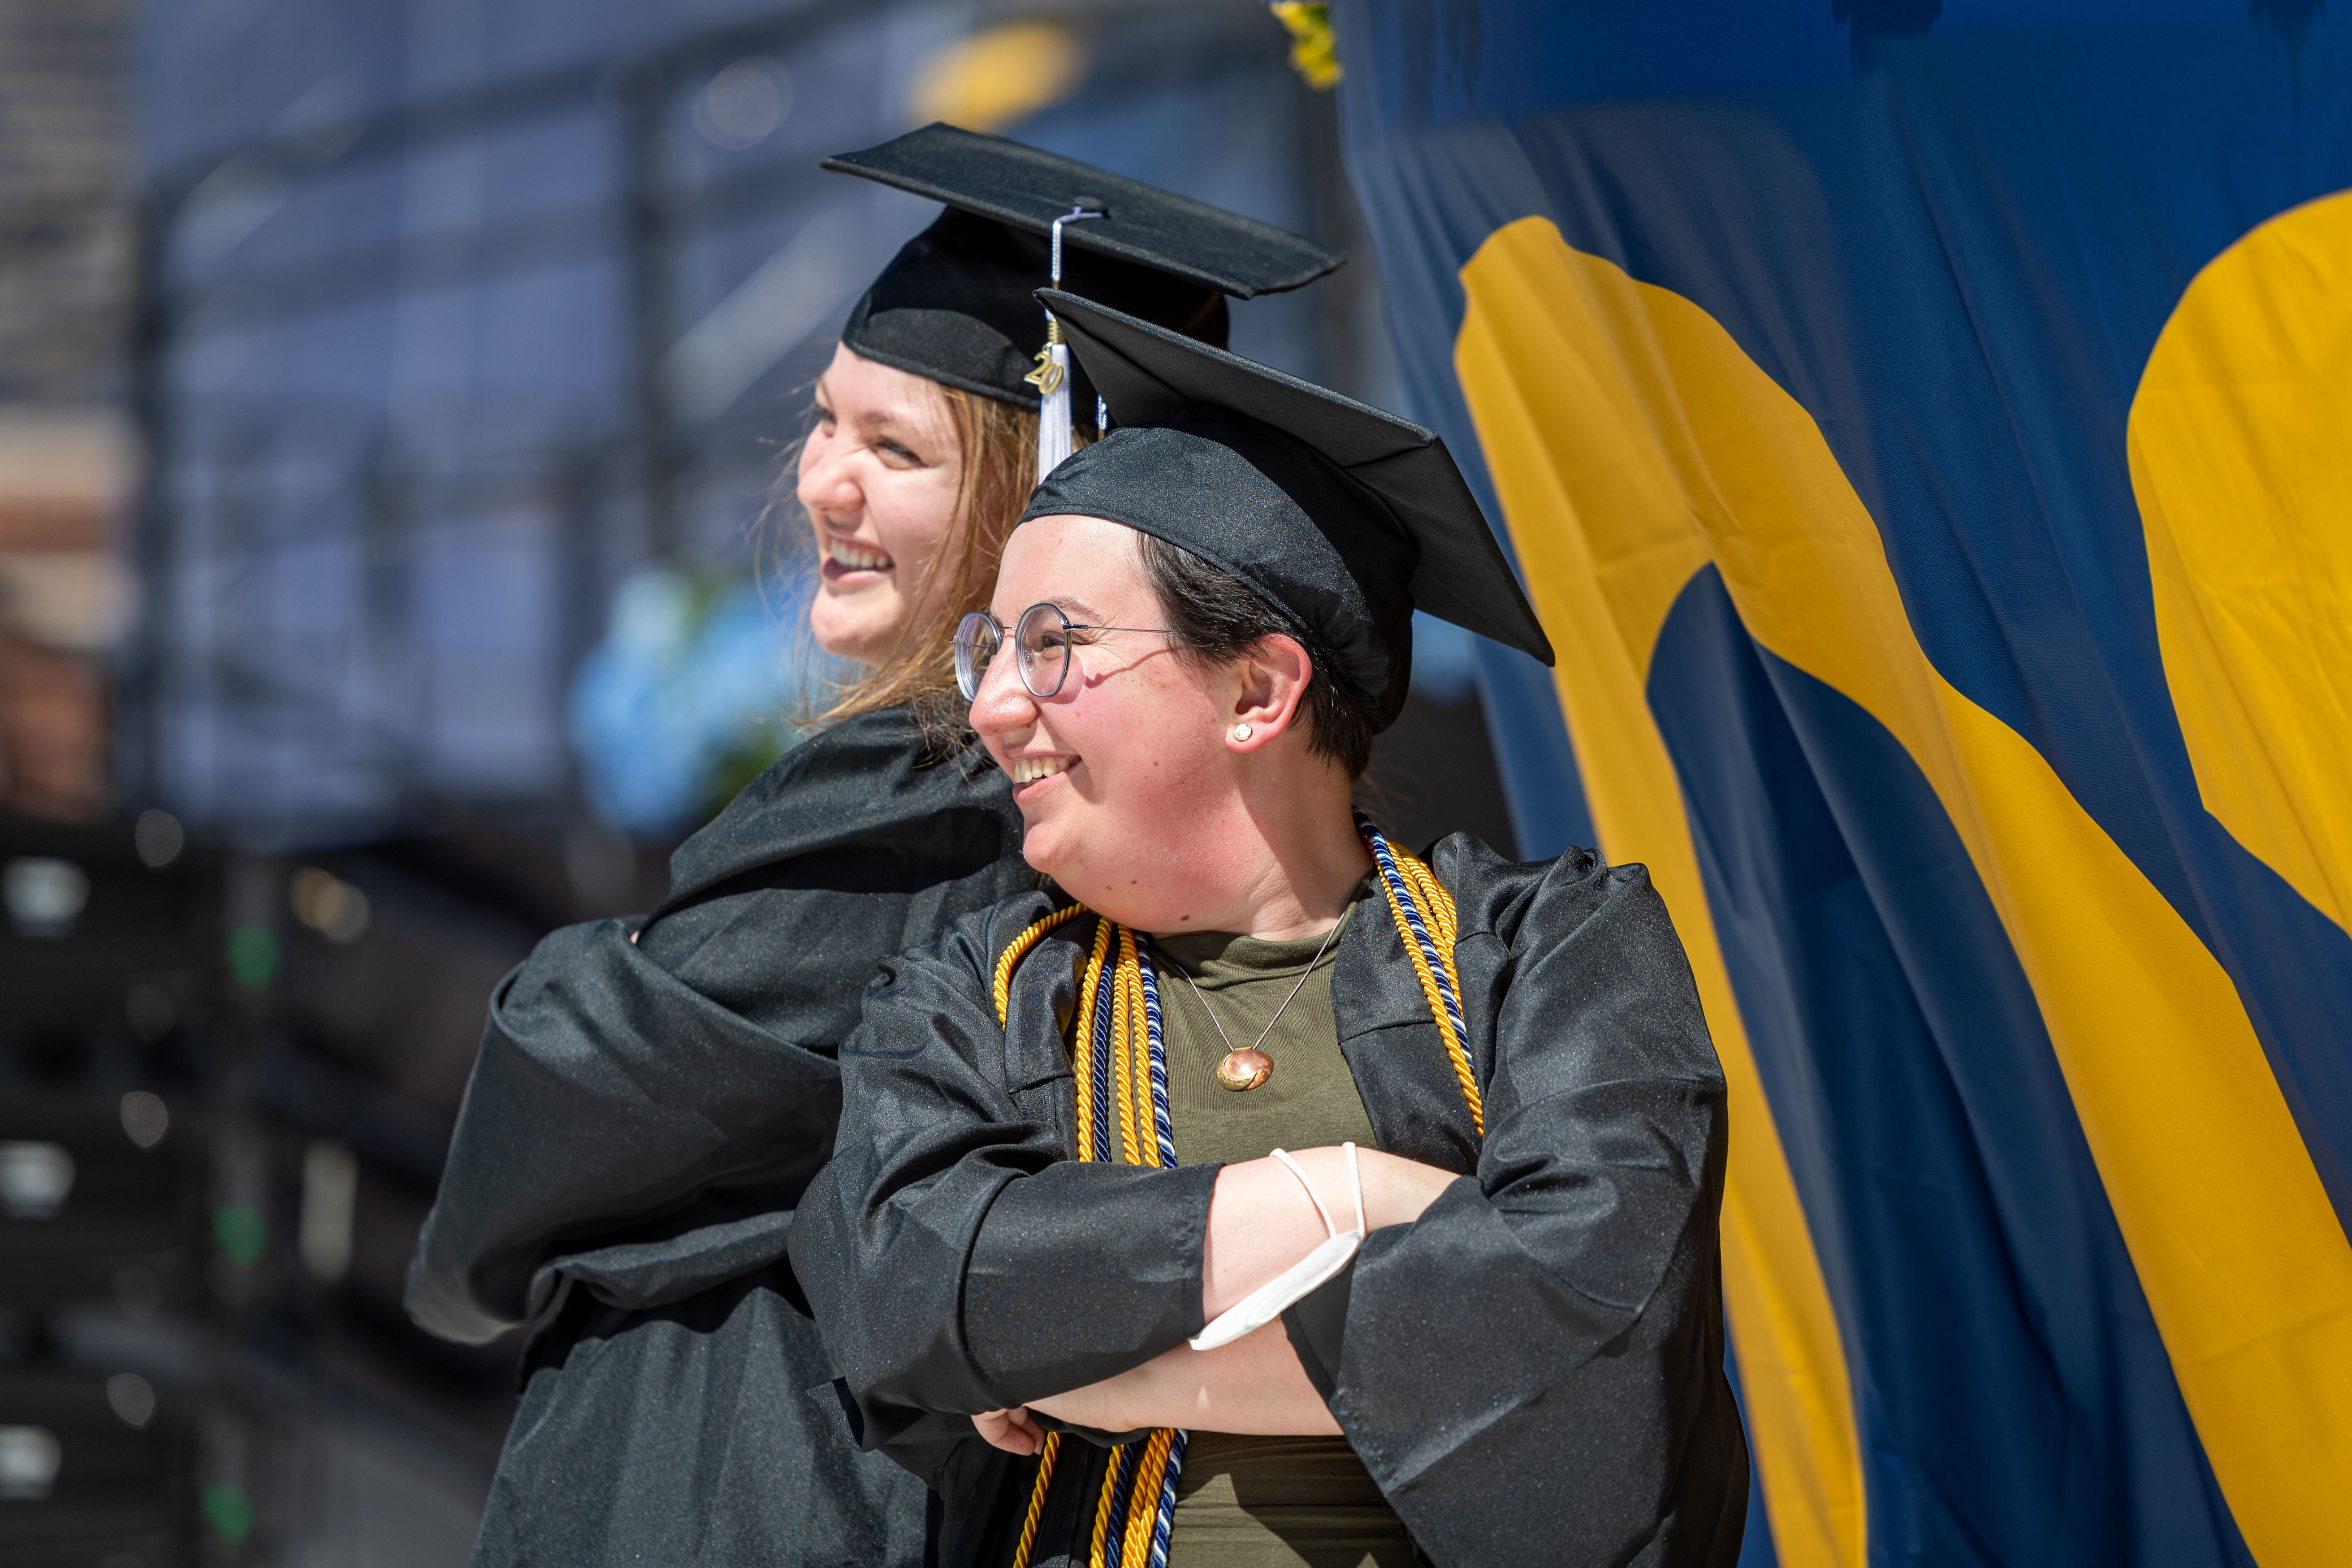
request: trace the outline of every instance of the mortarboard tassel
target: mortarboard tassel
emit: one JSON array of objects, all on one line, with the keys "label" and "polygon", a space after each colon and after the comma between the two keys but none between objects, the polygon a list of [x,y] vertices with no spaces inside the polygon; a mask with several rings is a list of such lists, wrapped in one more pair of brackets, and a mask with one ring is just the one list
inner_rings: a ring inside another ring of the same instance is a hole
[{"label": "mortarboard tassel", "polygon": [[[1037,448],[1037,479],[1041,482],[1073,451],[1073,433],[1068,379],[1069,352],[1051,310],[1046,311],[1047,341],[1037,355],[1037,368],[1024,378],[1040,389],[1041,403]],[[1055,288],[1060,285],[1062,270],[1062,224],[1101,217],[1101,213],[1074,206],[1071,212],[1054,220],[1051,231],[1051,272]]]},{"label": "mortarboard tassel", "polygon": [[1037,479],[1041,482],[1073,451],[1069,392],[1067,383],[1068,352],[1049,315],[1049,340],[1039,354],[1039,372],[1031,376],[1043,389],[1037,445]]}]

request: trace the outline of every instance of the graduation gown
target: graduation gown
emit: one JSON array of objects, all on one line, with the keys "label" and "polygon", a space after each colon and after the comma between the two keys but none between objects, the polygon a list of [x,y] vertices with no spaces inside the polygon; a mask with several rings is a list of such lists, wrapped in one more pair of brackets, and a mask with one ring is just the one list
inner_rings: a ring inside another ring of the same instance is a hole
[{"label": "graduation gown", "polygon": [[475,1563],[709,1561],[782,1565],[923,1562],[926,1497],[907,1475],[849,1445],[820,1342],[784,1254],[796,1203],[830,1149],[842,1093],[834,1056],[880,958],[937,938],[954,920],[1040,882],[1019,858],[1020,820],[1004,777],[976,746],[940,755],[901,709],[847,720],[799,743],[675,854],[668,899],[645,921],[600,921],[555,931],[498,987],[439,1189],[413,1259],[405,1304],[419,1325],[449,1339],[480,1343],[529,1319],[545,1320],[524,1355],[525,1394],[501,1458]]},{"label": "graduation gown", "polygon": [[[1437,845],[1431,864],[1458,907],[1457,967],[1487,1131],[1479,1139],[1413,970],[1383,904],[1360,910],[1340,939],[1332,991],[1341,1047],[1383,1150],[1465,1173],[1414,1225],[1375,1231],[1343,1279],[1287,1316],[1292,1342],[1350,1442],[1426,1555],[1444,1568],[1735,1563],[1740,1549],[1749,1468],[1723,1357],[1717,1228],[1726,1159],[1725,1087],[1683,951],[1644,869],[1575,852],[1546,864],[1513,864],[1459,834]],[[992,1567],[1009,1561],[1036,1465],[981,1443],[962,1413],[1013,1405],[1116,1374],[1172,1348],[1202,1327],[1202,1242],[1215,1165],[1155,1169],[1073,1161],[1074,1086],[1065,1039],[1093,922],[1072,921],[1041,942],[1016,971],[1002,1033],[988,992],[994,958],[1053,901],[1033,893],[960,922],[940,944],[887,963],[842,1056],[846,1106],[834,1160],[805,1194],[790,1247],[867,1446],[894,1454],[938,1489],[945,1508],[942,1563]],[[1083,1563],[1106,1448],[1066,1436],[1059,1466],[1088,1467],[1087,1485],[1056,1482],[1034,1562]]]}]

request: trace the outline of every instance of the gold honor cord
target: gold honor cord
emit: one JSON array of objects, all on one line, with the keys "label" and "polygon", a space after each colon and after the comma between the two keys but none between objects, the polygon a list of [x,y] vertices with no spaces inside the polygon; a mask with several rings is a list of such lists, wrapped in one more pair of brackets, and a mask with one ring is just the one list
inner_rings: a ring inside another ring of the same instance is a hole
[{"label": "gold honor cord", "polygon": [[1390,910],[1443,1038],[1478,1136],[1484,1137],[1483,1101],[1467,1049],[1466,1026],[1459,1004],[1460,984],[1453,953],[1458,934],[1456,906],[1423,860],[1395,850],[1368,818],[1358,813],[1356,823],[1380,870]]},{"label": "gold honor cord", "polygon": [[[1076,1159],[1166,1168],[1177,1164],[1169,1122],[1156,975],[1134,931],[1099,918],[1083,970],[1071,1050],[1076,1106]],[[1457,934],[1456,905],[1422,860],[1395,847],[1360,815],[1357,822],[1380,874],[1387,904],[1438,1026],[1475,1126],[1484,1137],[1483,1104],[1469,1055],[1453,950]],[[1160,1429],[1114,1450],[1095,1504],[1088,1568],[1164,1568],[1186,1434],[1175,1429]],[[1089,910],[1074,904],[1039,918],[1013,940],[993,967],[992,999],[1001,1029],[1009,1022],[1009,988],[1013,970],[1046,934]],[[1012,1568],[1030,1568],[1059,1455],[1061,1433],[1047,1433],[1044,1441]]]}]

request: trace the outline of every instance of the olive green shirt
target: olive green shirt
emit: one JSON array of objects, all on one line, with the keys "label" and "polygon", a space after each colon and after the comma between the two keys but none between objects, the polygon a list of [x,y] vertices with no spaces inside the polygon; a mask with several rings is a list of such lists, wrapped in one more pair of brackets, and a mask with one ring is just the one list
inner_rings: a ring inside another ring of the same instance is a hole
[{"label": "olive green shirt", "polygon": [[[1223,933],[1195,933],[1155,940],[1171,1133],[1181,1163],[1229,1163],[1263,1158],[1275,1147],[1299,1150],[1351,1142],[1371,1149],[1377,1141],[1339,1042],[1330,991],[1336,937],[1286,1006],[1283,1005],[1324,940],[1275,942]],[[1410,1568],[1414,1555],[1408,1533],[1345,1438],[1245,1436],[1196,1431],[1191,1435],[1181,1470],[1168,1563],[1173,1568]],[[1252,1090],[1227,1090],[1215,1076],[1229,1039],[1236,1048],[1257,1045],[1275,1063],[1269,1079]],[[1345,1193],[1320,1194],[1343,1227],[1354,1218]]]},{"label": "olive green shirt", "polygon": [[[1235,1163],[1265,1157],[1273,1148],[1307,1149],[1353,1142],[1365,1148],[1377,1147],[1375,1134],[1338,1042],[1331,996],[1337,935],[1286,1008],[1282,1005],[1324,941],[1267,942],[1224,933],[1202,932],[1156,940],[1171,1131],[1180,1163]],[[1257,1045],[1276,1064],[1268,1080],[1252,1090],[1228,1090],[1216,1077],[1229,1040],[1235,1048]]]}]

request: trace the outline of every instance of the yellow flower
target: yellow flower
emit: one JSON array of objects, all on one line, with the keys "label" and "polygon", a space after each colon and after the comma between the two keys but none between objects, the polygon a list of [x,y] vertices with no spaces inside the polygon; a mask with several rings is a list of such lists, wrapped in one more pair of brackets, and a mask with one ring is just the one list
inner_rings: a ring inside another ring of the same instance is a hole
[{"label": "yellow flower", "polygon": [[1330,89],[1340,79],[1341,72],[1328,5],[1322,0],[1272,0],[1270,10],[1292,35],[1291,63],[1310,87],[1319,91]]}]

